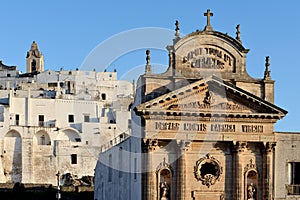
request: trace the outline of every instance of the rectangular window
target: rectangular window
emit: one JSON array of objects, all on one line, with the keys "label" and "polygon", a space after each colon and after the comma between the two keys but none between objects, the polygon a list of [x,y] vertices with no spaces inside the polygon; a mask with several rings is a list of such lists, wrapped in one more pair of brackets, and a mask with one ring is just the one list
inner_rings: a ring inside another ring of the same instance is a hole
[{"label": "rectangular window", "polygon": [[38,115],[38,125],[40,126],[44,126],[44,115]]},{"label": "rectangular window", "polygon": [[84,122],[90,122],[90,116],[88,115],[84,115]]},{"label": "rectangular window", "polygon": [[134,158],[134,180],[138,179],[137,178],[137,158]]},{"label": "rectangular window", "polygon": [[131,129],[131,119],[128,119],[128,129]]},{"label": "rectangular window", "polygon": [[19,117],[19,114],[16,114],[15,117],[15,125],[19,126],[17,125],[19,125],[19,119],[20,121]]},{"label": "rectangular window", "polygon": [[294,185],[298,184],[296,185],[300,184],[300,162],[291,162],[290,165],[290,174],[291,172],[290,176],[291,180],[290,178],[290,184]]},{"label": "rectangular window", "polygon": [[290,178],[289,183],[291,184],[287,185],[287,191],[288,195],[300,195],[300,172],[299,174],[300,168],[300,162],[290,162],[288,166],[289,168]]},{"label": "rectangular window", "polygon": [[112,156],[110,153],[109,158],[109,166],[108,166],[109,168],[108,171],[109,169],[108,174],[108,182],[111,182],[112,180]]},{"label": "rectangular window", "polygon": [[70,123],[74,123],[74,115],[70,114],[69,116],[68,114],[68,122]]},{"label": "rectangular window", "polygon": [[48,87],[57,87],[58,86],[57,82],[48,82]]},{"label": "rectangular window", "polygon": [[71,154],[71,164],[77,164],[77,154]]}]

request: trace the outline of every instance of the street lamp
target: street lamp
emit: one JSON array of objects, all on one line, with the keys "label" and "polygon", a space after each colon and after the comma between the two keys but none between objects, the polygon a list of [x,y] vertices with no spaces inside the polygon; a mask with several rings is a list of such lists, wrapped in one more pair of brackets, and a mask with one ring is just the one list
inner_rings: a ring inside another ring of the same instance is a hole
[{"label": "street lamp", "polygon": [[57,192],[56,196],[57,200],[61,199],[60,188],[60,180],[59,182],[60,176],[60,172],[58,171],[57,175],[56,173],[57,179]]}]

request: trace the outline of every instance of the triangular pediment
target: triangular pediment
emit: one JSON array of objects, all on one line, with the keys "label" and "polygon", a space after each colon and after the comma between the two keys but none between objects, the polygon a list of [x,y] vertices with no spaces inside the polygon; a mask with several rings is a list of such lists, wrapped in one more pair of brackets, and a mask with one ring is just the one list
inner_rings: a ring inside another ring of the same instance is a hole
[{"label": "triangular pediment", "polygon": [[288,112],[244,90],[213,76],[197,81],[188,85],[148,101],[136,107],[136,112],[145,114],[149,113],[179,115],[189,115],[212,116],[227,116],[232,117],[236,116],[241,117],[246,117],[253,116],[251,117],[275,118],[279,119],[285,116]]}]

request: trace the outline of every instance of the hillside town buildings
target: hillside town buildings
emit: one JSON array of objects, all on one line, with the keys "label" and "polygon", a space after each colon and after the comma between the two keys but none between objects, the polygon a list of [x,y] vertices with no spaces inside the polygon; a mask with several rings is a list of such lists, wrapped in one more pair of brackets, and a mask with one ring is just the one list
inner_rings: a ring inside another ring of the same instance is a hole
[{"label": "hillside town buildings", "polygon": [[61,174],[60,185],[72,185],[77,179],[77,184],[93,185],[94,170],[98,158],[98,154],[116,143],[121,141],[130,133],[130,113],[129,108],[133,100],[134,85],[127,81],[117,80],[117,71],[109,72],[70,70],[64,70],[56,71],[44,68],[44,58],[38,47],[37,43],[33,42],[26,56],[26,73],[21,73],[16,66],[7,66],[0,61],[0,183],[15,183],[48,184],[57,185],[57,172]]}]

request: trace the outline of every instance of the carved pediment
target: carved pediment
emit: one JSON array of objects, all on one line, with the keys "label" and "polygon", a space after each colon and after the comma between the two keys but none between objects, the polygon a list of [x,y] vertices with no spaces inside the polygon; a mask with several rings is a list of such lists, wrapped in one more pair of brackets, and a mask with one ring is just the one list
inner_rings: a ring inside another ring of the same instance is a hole
[{"label": "carved pediment", "polygon": [[224,115],[228,116],[233,115],[239,115],[240,117],[249,115],[253,115],[265,117],[270,116],[278,118],[285,117],[286,111],[270,103],[265,101],[260,98],[222,80],[216,77],[212,76],[188,85],[158,97],[142,104],[135,109],[139,112],[173,113],[180,114],[190,113],[198,115]]}]

